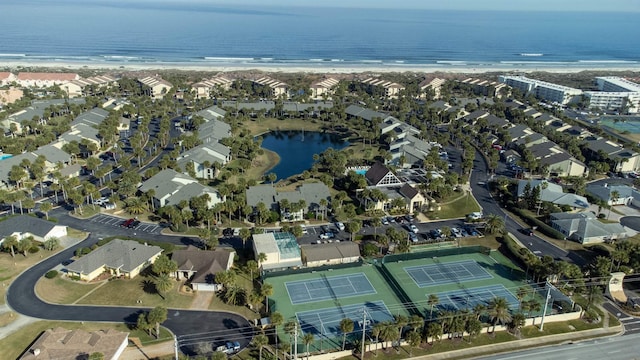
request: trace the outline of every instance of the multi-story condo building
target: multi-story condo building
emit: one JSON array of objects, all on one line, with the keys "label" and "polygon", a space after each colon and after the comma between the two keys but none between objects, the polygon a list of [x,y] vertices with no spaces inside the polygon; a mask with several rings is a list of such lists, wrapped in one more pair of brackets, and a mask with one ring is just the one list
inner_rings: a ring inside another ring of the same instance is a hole
[{"label": "multi-story condo building", "polygon": [[528,78],[523,76],[499,76],[499,81],[522,91],[526,94],[532,93],[537,97],[541,99],[562,104],[566,104],[572,101],[577,96],[582,94],[582,90],[569,87]]},{"label": "multi-story condo building", "polygon": [[600,91],[593,91],[585,92],[585,96],[589,97],[589,104],[590,108],[598,108],[604,110],[622,111],[625,110],[630,113],[638,113],[640,110],[640,85],[619,77],[596,77],[596,83]]}]

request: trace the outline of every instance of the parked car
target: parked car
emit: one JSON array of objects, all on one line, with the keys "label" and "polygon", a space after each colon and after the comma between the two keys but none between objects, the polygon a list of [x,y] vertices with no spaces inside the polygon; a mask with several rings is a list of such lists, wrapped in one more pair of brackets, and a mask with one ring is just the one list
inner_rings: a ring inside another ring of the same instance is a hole
[{"label": "parked car", "polygon": [[411,233],[416,234],[420,231],[419,230],[416,226],[417,225],[412,224],[411,223],[408,227]]},{"label": "parked car", "polygon": [[131,222],[127,227],[129,228],[133,228],[137,227],[140,223],[140,221],[139,220],[135,220]]},{"label": "parked car", "polygon": [[121,224],[121,227],[125,227],[127,228],[136,220],[133,218],[131,218],[125,221]]},{"label": "parked car", "polygon": [[520,230],[523,234],[530,236],[533,236],[534,234],[534,233],[533,229],[529,228],[524,228]]},{"label": "parked car", "polygon": [[338,229],[338,230],[343,231],[345,230],[345,225],[341,222],[336,222],[335,224]]},{"label": "parked car", "polygon": [[228,342],[227,341],[226,346],[228,353],[234,353],[240,350],[240,346],[239,342],[235,341],[233,342]]},{"label": "parked car", "polygon": [[389,220],[385,217],[384,216],[381,220],[382,225],[389,225]]},{"label": "parked car", "polygon": [[308,229],[307,231],[306,225],[302,224],[303,225],[300,225],[302,232],[302,234],[308,234]]},{"label": "parked car", "polygon": [[325,232],[319,235],[320,240],[321,239],[331,239],[335,237],[335,235],[331,232]]},{"label": "parked car", "polygon": [[409,238],[413,243],[418,242],[418,235],[417,237],[416,233],[410,232],[409,234]]},{"label": "parked car", "polygon": [[223,236],[228,237],[233,236],[233,232],[234,232],[232,228],[228,228],[224,229],[222,233],[223,233]]}]

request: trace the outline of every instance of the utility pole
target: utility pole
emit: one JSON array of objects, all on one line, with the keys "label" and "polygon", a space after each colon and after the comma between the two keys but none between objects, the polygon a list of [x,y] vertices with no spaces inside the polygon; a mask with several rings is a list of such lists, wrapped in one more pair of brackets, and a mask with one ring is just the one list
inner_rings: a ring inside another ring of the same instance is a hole
[{"label": "utility pole", "polygon": [[550,292],[551,288],[548,283],[545,283],[547,287],[547,293],[545,299],[545,304],[542,316],[540,327],[540,331],[543,331],[545,316],[547,311],[548,303],[548,302],[550,298]]},{"label": "utility pole", "polygon": [[175,360],[178,360],[178,342],[177,337],[178,336],[174,335],[174,346],[175,356]]},{"label": "utility pole", "polygon": [[297,360],[297,342],[298,338],[297,325],[297,321],[294,326],[294,360]]},{"label": "utility pole", "polygon": [[365,352],[365,344],[366,324],[367,318],[366,313],[366,309],[367,308],[363,309],[362,335],[361,350],[361,360],[364,360]]}]

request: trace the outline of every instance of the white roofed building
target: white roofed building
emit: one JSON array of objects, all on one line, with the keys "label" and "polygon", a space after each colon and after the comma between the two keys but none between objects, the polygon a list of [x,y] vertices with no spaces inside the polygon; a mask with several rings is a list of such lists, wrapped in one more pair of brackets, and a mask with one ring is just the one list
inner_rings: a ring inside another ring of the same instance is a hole
[{"label": "white roofed building", "polygon": [[254,83],[271,88],[271,95],[275,97],[286,96],[288,91],[288,85],[285,83],[266,76],[251,81]]},{"label": "white roofed building", "polygon": [[221,90],[229,90],[233,82],[234,81],[224,76],[217,76],[210,79],[206,79],[200,82],[193,84],[192,88],[195,92],[196,98],[210,98],[212,93]]},{"label": "white roofed building", "polygon": [[437,78],[423,80],[419,85],[420,91],[420,98],[426,98],[426,93],[428,89],[432,89],[434,93],[434,98],[436,99],[440,98],[440,91],[441,87],[447,80],[439,78],[435,77]]},{"label": "white roofed building", "polygon": [[80,75],[73,73],[51,73],[29,72],[21,72],[17,75],[16,82],[22,86],[27,87],[49,87],[68,83],[72,81],[80,79]]},{"label": "white roofed building", "polygon": [[332,78],[328,78],[315,82],[310,86],[312,93],[312,98],[317,99],[321,98],[324,96],[328,96],[332,94],[332,90],[339,82],[339,80]]},{"label": "white roofed building", "polygon": [[105,75],[101,75],[83,79],[79,79],[60,85],[61,90],[65,91],[69,97],[76,97],[86,95],[92,95],[93,91],[88,91],[89,94],[85,90],[85,89],[93,87],[97,88],[102,87],[109,87],[113,86],[117,84],[117,80],[111,76]]},{"label": "white roofed building", "polygon": [[499,76],[499,81],[520,90],[525,94],[533,94],[540,99],[541,99],[562,104],[566,104],[572,101],[577,96],[582,95],[582,90],[560,85],[528,78],[523,76]]}]

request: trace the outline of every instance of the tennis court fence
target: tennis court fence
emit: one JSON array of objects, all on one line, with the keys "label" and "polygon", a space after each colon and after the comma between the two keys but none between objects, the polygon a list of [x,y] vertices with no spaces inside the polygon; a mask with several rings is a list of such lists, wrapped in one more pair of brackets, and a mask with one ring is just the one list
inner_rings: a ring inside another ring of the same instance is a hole
[{"label": "tennis court fence", "polygon": [[486,255],[490,255],[491,252],[491,248],[482,246],[467,246],[463,247],[432,249],[423,251],[399,254],[395,254],[387,255],[382,258],[382,263],[389,263],[434,257],[440,257],[465,254],[473,254],[480,253]]},{"label": "tennis court fence", "polygon": [[292,269],[275,270],[271,271],[266,271],[262,273],[262,279],[287,275],[311,273],[316,272],[320,272],[331,269],[332,270],[344,269],[353,268],[358,268],[364,265],[362,259],[358,261],[350,263],[338,264],[322,266],[310,267],[304,267]]}]

